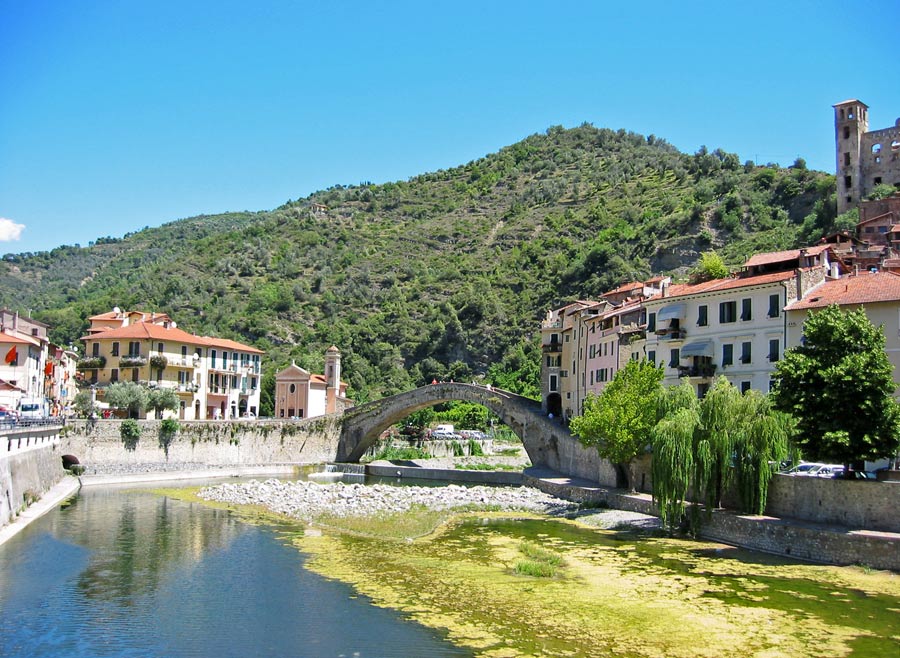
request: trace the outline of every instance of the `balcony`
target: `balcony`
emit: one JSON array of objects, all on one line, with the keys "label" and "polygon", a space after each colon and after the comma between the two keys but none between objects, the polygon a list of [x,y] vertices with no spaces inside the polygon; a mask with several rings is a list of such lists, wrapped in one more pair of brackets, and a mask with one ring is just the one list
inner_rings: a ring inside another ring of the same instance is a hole
[{"label": "balcony", "polygon": [[716,364],[702,364],[704,365],[684,366],[678,366],[679,377],[712,378],[715,374],[716,368]]},{"label": "balcony", "polygon": [[90,370],[103,369],[106,364],[106,357],[101,355],[94,357],[87,357],[79,359],[76,366],[77,370]]},{"label": "balcony", "polygon": [[673,329],[667,329],[657,330],[656,333],[660,340],[683,340],[686,336],[686,329],[675,328]]},{"label": "balcony", "polygon": [[120,358],[119,365],[120,368],[137,367],[144,367],[147,363],[147,358],[140,355],[128,355]]},{"label": "balcony", "polygon": [[542,352],[547,353],[556,353],[562,351],[562,344],[559,342],[550,342],[552,343],[542,345]]}]

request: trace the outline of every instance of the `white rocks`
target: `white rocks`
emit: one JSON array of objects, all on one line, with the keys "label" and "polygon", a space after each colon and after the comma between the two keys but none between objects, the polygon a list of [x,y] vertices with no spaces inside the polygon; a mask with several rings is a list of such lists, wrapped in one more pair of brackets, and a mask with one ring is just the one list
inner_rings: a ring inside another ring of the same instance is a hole
[{"label": "white rocks", "polygon": [[199,494],[200,498],[228,503],[261,505],[275,512],[302,519],[310,519],[322,514],[341,516],[364,516],[407,511],[416,505],[439,510],[471,506],[504,510],[520,510],[557,514],[576,509],[578,505],[554,497],[529,487],[489,487],[481,486],[465,487],[452,484],[436,487],[347,484],[320,484],[313,482],[270,479],[263,482],[228,483],[203,488]]}]

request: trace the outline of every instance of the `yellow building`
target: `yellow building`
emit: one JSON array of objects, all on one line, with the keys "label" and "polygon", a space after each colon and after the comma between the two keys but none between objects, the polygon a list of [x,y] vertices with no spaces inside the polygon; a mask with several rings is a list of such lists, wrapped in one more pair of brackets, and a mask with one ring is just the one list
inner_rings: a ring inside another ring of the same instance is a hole
[{"label": "yellow building", "polygon": [[81,339],[85,345],[85,355],[78,363],[83,382],[96,387],[100,401],[106,387],[115,382],[131,381],[153,388],[157,387],[170,388],[175,391],[179,399],[178,417],[185,420],[218,419],[233,418],[259,414],[262,351],[231,340],[198,336],[182,331],[166,314],[126,312],[115,309],[110,313],[91,317],[89,333]]}]

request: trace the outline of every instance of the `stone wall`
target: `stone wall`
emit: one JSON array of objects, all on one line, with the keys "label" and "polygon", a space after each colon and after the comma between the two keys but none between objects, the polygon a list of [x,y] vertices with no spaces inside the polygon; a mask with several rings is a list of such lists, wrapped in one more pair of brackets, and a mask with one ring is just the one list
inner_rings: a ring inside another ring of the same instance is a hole
[{"label": "stone wall", "polygon": [[133,449],[127,449],[120,436],[121,420],[73,421],[64,428],[61,439],[61,454],[73,454],[84,465],[161,463],[199,463],[213,465],[249,465],[283,463],[321,463],[334,460],[341,416],[331,415],[296,421],[179,421],[179,431],[167,445],[160,433],[160,420],[140,420],[141,435]]},{"label": "stone wall", "polygon": [[900,540],[895,536],[887,536],[883,533],[860,531],[843,531],[833,528],[819,528],[776,520],[767,517],[745,516],[722,512],[713,515],[712,519],[704,522],[701,529],[701,537],[751,549],[793,558],[840,565],[865,565],[873,568],[900,571]]},{"label": "stone wall", "polygon": [[900,532],[900,482],[881,482],[865,480],[847,480],[792,476],[777,474],[771,482],[766,510],[767,514],[777,517],[788,517],[812,522],[834,524],[852,528],[862,528],[890,532]]},{"label": "stone wall", "polygon": [[12,520],[29,504],[41,496],[64,477],[65,473],[62,467],[62,453],[56,436],[58,428],[45,430],[0,437],[0,526],[4,526]]}]

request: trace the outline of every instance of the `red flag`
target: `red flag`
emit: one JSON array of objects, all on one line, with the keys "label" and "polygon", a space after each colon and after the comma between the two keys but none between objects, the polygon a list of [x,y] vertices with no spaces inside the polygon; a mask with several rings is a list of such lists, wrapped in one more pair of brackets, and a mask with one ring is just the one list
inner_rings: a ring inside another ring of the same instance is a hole
[{"label": "red flag", "polygon": [[12,365],[15,365],[17,361],[17,349],[14,345],[7,353],[5,359],[5,363]]},{"label": "red flag", "polygon": [[53,363],[49,361],[48,361],[45,366],[45,372],[44,370],[45,375],[49,376],[53,374]]}]

